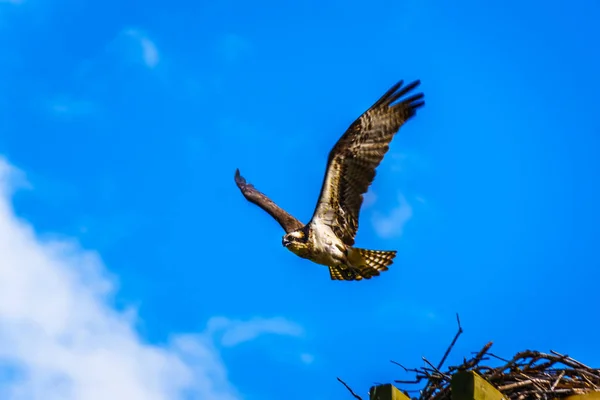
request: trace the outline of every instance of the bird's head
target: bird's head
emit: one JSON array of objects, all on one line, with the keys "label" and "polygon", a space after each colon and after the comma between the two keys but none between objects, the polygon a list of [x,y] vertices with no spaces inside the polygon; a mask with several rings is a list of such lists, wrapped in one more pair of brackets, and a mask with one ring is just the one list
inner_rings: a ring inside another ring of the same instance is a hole
[{"label": "bird's head", "polygon": [[283,246],[295,253],[307,247],[307,236],[303,229],[301,229],[289,233],[283,236],[282,242]]}]

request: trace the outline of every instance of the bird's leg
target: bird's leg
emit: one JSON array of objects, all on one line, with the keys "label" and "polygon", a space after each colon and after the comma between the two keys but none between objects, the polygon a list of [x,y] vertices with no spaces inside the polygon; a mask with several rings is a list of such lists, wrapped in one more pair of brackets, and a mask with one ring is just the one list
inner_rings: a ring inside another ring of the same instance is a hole
[{"label": "bird's leg", "polygon": [[345,280],[356,280],[357,277],[361,276],[360,271],[360,270],[354,267],[348,265],[346,268],[339,268],[341,273]]},{"label": "bird's leg", "polygon": [[349,248],[347,247],[341,248],[343,247],[338,246],[338,249],[342,251],[344,255],[344,261],[339,269],[346,280],[354,280],[358,277],[362,277],[360,270],[356,267],[353,266],[349,259]]}]

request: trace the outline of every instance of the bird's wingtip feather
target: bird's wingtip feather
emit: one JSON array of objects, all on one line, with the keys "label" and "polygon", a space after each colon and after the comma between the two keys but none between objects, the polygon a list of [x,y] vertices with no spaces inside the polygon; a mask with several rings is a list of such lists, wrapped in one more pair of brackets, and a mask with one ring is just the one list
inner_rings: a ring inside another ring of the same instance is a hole
[{"label": "bird's wingtip feather", "polygon": [[244,178],[242,177],[240,173],[239,168],[236,168],[235,176],[234,177],[235,181],[238,186],[242,185],[246,183]]}]

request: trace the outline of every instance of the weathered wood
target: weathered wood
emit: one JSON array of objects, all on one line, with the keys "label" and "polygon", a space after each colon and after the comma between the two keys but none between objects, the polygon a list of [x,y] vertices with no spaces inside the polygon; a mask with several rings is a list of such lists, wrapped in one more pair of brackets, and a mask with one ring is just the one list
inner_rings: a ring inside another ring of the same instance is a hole
[{"label": "weathered wood", "polygon": [[585,394],[579,395],[574,395],[564,398],[564,400],[600,400],[600,391],[594,391]]},{"label": "weathered wood", "polygon": [[369,392],[370,396],[370,400],[410,400],[410,398],[403,393],[397,388],[391,384],[384,384],[382,385],[374,386],[370,388]]},{"label": "weathered wood", "polygon": [[462,371],[454,374],[451,381],[451,391],[453,400],[500,400],[504,399],[503,394],[483,378],[473,371]]}]

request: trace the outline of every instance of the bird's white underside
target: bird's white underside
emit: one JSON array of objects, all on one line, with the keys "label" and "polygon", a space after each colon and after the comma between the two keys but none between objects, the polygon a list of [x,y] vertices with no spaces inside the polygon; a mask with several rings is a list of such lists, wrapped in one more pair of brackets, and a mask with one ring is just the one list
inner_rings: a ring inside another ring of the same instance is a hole
[{"label": "bird's white underside", "polygon": [[320,220],[313,220],[311,227],[312,234],[309,240],[311,241],[314,254],[314,261],[320,264],[328,266],[336,266],[344,263],[345,257],[345,245],[335,234],[330,226]]}]

